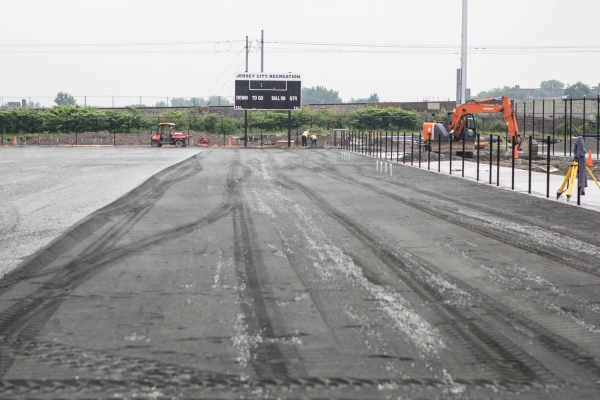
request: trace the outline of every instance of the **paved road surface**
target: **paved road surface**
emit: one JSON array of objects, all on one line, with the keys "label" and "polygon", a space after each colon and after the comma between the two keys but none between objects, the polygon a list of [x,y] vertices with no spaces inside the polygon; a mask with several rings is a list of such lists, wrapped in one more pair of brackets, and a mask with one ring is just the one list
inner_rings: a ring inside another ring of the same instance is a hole
[{"label": "paved road surface", "polygon": [[416,398],[585,399],[600,396],[600,252],[599,213],[408,167],[399,167],[390,178],[375,172],[372,160],[358,156],[344,162],[334,149],[209,149],[158,174],[126,196],[96,212],[0,280],[0,395],[4,397],[151,397],[171,396],[225,398]]}]

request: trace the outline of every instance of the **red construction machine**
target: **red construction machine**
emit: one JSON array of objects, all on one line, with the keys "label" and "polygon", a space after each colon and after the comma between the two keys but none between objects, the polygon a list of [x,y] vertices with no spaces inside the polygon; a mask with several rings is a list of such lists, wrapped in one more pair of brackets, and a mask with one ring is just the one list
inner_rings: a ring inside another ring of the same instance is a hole
[{"label": "red construction machine", "polygon": [[165,144],[169,144],[178,147],[185,147],[188,145],[189,139],[191,135],[178,132],[174,131],[176,124],[168,122],[158,123],[157,129],[157,133],[151,137],[151,143],[152,147],[161,147]]},{"label": "red construction machine", "polygon": [[[514,147],[520,145],[520,138],[515,114],[511,104],[510,98],[503,96],[501,97],[470,101],[459,106],[447,114],[446,119],[443,123],[432,122],[423,124],[423,143],[431,147],[432,151],[440,151],[439,147],[440,137],[444,149],[448,144],[448,140],[451,134],[454,141],[463,142],[464,140],[465,153],[472,153],[473,149],[480,148],[487,146],[487,142],[482,139],[477,142],[477,134],[474,114],[483,113],[502,113],[504,119],[512,142]],[[462,152],[463,143],[458,143],[453,146],[458,152]]]}]

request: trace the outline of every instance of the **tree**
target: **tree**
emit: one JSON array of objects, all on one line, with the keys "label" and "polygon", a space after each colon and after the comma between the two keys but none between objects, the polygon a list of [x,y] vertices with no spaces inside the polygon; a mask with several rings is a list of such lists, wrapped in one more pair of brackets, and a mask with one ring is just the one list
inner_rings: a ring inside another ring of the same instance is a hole
[{"label": "tree", "polygon": [[160,101],[155,103],[154,107],[167,107],[167,103],[163,101]]},{"label": "tree", "polygon": [[480,100],[482,99],[499,97],[503,96],[507,96],[513,99],[526,99],[526,94],[520,90],[519,86],[508,87],[510,86],[505,86],[502,88],[495,88],[488,91],[484,91],[479,93],[475,98]]},{"label": "tree", "polygon": [[228,99],[222,96],[210,96],[206,105],[215,106],[229,106],[233,105]]},{"label": "tree", "polygon": [[547,91],[543,88],[537,88],[533,93],[533,97],[535,98],[539,98],[543,99],[549,97]]},{"label": "tree", "polygon": [[302,104],[338,104],[343,102],[339,95],[339,91],[329,90],[322,86],[315,86],[317,87],[302,88]]},{"label": "tree", "polygon": [[563,89],[566,85],[564,83],[557,80],[545,80],[547,81],[542,81],[540,84],[540,88],[545,90],[546,92],[559,89]]},{"label": "tree", "polygon": [[32,109],[40,109],[44,107],[38,102],[28,102],[26,106],[27,108]]},{"label": "tree", "polygon": [[377,103],[380,101],[377,93],[373,93],[369,98],[360,98],[356,99],[352,98],[350,101],[350,103]]},{"label": "tree", "polygon": [[580,81],[574,84],[567,87],[564,91],[564,96],[572,98],[582,98],[585,96],[589,97],[593,95],[593,94],[589,86],[585,84]]},{"label": "tree", "polygon": [[190,107],[205,106],[209,103],[210,99],[214,99],[212,105],[218,105],[220,100],[221,105],[231,105],[231,103],[226,99],[222,97],[218,98],[220,96],[212,96],[208,101],[202,98],[197,97],[193,97],[188,99],[184,98],[173,98],[171,101],[171,107]]},{"label": "tree", "polygon": [[74,97],[70,94],[66,92],[59,92],[55,98],[54,101],[58,106],[66,105],[70,105],[72,106],[76,105],[76,101]]}]

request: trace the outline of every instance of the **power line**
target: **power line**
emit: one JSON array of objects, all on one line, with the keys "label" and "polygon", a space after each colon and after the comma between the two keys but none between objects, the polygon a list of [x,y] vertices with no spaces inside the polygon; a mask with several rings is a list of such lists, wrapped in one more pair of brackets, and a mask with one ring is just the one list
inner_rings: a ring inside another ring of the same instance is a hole
[{"label": "power line", "polygon": [[[174,42],[104,43],[61,43],[53,44],[47,43],[33,44],[29,43],[13,44],[0,44],[0,53],[67,54],[102,54],[106,53],[133,54],[175,53],[187,54],[210,53],[226,53],[237,50],[237,45],[246,43],[241,40],[211,40],[209,41]],[[314,41],[289,41],[273,40],[264,42],[269,44],[269,51],[280,53],[322,53],[326,52],[339,53],[428,54],[458,54],[461,46],[438,44],[405,44],[383,43],[354,43]],[[600,52],[600,45],[581,46],[531,45],[476,45],[467,47],[471,54],[550,54],[573,53],[595,53]]]}]

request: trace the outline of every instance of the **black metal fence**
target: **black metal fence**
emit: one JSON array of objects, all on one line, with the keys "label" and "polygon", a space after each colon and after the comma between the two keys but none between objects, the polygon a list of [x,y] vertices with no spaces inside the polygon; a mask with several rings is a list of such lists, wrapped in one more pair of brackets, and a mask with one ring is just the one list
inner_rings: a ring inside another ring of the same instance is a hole
[{"label": "black metal fence", "polygon": [[[467,141],[456,142],[450,139],[442,141],[441,136],[435,141],[421,144],[421,134],[401,132],[341,132],[334,133],[334,142],[342,149],[349,152],[356,153],[395,163],[407,164],[429,170],[437,168],[437,172],[442,172],[442,158],[449,162],[448,174],[452,175],[457,169],[453,168],[453,162],[461,162],[461,176],[465,177],[465,161],[476,162],[476,181],[486,178],[481,175],[482,159],[486,159],[489,175],[487,184],[500,186],[501,178],[500,173],[501,167],[510,167],[510,184],[511,189],[515,191],[515,170],[523,170],[528,172],[528,193],[532,194],[532,173],[534,169],[534,161],[538,173],[540,166],[545,171],[546,197],[550,198],[550,177],[552,169],[551,165],[552,161],[571,162],[569,158],[554,154],[568,141],[554,142],[550,135],[537,139],[532,135],[522,137],[521,145],[526,151],[519,151],[518,147],[513,147],[499,135],[490,135],[486,137],[480,135],[465,148]],[[580,194],[577,190],[577,205],[581,204]],[[568,157],[572,157],[572,149],[568,148]],[[493,175],[493,167],[496,167],[495,182]],[[543,145],[535,148],[538,141]],[[597,143],[599,139],[591,138]],[[594,159],[598,160],[598,152]],[[437,153],[431,150],[438,149]]]},{"label": "black metal fence", "polygon": [[587,138],[596,138],[596,146],[592,149],[595,154],[600,153],[600,95],[594,98],[538,100],[523,100],[515,101],[514,108],[520,130],[521,136],[533,136],[537,141],[550,136],[551,143],[562,143],[553,147],[553,154],[570,156],[574,138],[581,135]]}]

